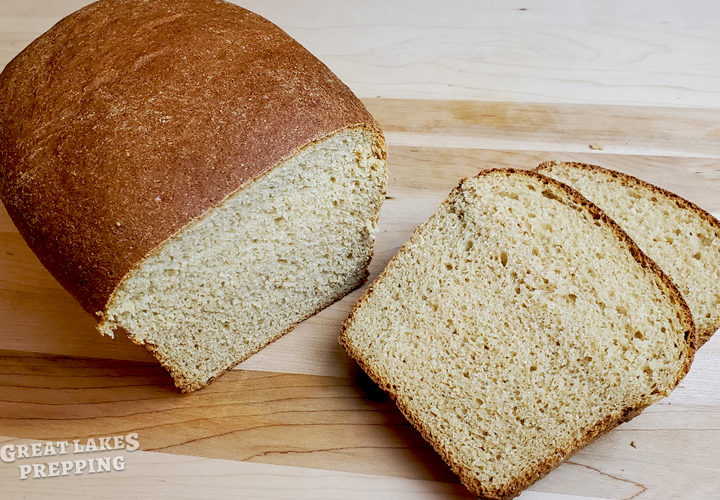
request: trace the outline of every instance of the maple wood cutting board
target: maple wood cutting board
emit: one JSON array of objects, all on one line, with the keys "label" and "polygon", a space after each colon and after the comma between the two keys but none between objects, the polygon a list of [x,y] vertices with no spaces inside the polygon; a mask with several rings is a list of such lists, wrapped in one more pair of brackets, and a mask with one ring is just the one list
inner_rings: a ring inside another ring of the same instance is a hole
[{"label": "maple wood cutting board", "polygon": [[[93,330],[93,321],[39,264],[2,209],[0,215],[0,431],[4,443],[19,443],[18,439],[65,440],[138,432],[140,450],[127,454],[125,471],[20,482],[17,463],[0,463],[0,497],[62,492],[111,497],[114,487],[124,495],[194,497],[206,495],[363,497],[462,497],[468,495],[449,470],[380,391],[347,358],[336,341],[341,323],[363,290],[356,291],[309,320],[202,391],[182,396],[172,386],[169,378],[142,348],[121,339],[103,338]],[[549,159],[592,162],[633,174],[676,192],[717,215],[720,211],[720,111],[660,108],[365,99],[365,103],[382,124],[388,139],[390,180],[371,269],[373,279],[417,225],[425,220],[460,179],[490,166],[530,168]],[[529,498],[563,498],[567,495],[612,498],[716,498],[720,488],[717,459],[720,454],[720,339],[715,337],[698,352],[691,372],[672,395],[577,453],[524,494]]]}]

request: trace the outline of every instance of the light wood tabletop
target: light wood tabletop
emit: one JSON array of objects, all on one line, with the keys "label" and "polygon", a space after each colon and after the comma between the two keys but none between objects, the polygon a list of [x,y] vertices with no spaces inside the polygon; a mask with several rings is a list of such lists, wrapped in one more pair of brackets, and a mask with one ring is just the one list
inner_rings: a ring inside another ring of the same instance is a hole
[{"label": "light wood tabletop", "polygon": [[[384,129],[389,145],[390,183],[381,216],[370,279],[376,276],[413,230],[429,216],[459,180],[487,167],[533,168],[545,160],[584,161],[630,173],[680,194],[718,217],[720,213],[720,4],[714,0],[683,2],[664,0],[578,2],[569,0],[490,1],[348,0],[244,0],[236,2],[272,20],[319,57],[362,98]],[[0,446],[138,433],[139,450],[125,453],[125,470],[65,477],[20,480],[19,462],[0,462],[0,497],[177,498],[448,498],[469,496],[451,472],[389,401],[348,359],[336,341],[340,326],[364,287],[312,317],[202,391],[182,396],[147,352],[123,338],[109,339],[94,332],[94,321],[45,270],[18,234],[4,209],[0,208],[0,436]],[[667,498],[720,499],[720,339],[716,336],[698,351],[691,371],[671,395],[581,450],[522,495],[526,499],[614,498]],[[90,2],[82,0],[0,0],[0,68],[59,19]]]}]

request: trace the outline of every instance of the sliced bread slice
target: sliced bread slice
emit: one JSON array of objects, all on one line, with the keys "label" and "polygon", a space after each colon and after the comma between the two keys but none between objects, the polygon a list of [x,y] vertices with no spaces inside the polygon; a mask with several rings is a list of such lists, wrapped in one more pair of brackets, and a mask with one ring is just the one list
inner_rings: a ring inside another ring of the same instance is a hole
[{"label": "sliced bread slice", "polygon": [[536,168],[539,172],[571,186],[597,205],[620,225],[647,255],[653,259],[669,276],[680,289],[692,312],[697,331],[698,347],[707,341],[720,327],[720,222],[707,212],[690,202],[668,191],[628,175],[597,166],[578,163],[546,162]]},{"label": "sliced bread slice", "polygon": [[352,358],[395,400],[400,410],[433,446],[472,492],[485,498],[510,498],[548,472],[573,451],[670,392],[687,371],[693,356],[694,328],[690,311],[673,283],[612,220],[570,187],[532,171],[488,170],[460,183],[426,224],[418,228],[356,305],[343,327],[340,341]]}]

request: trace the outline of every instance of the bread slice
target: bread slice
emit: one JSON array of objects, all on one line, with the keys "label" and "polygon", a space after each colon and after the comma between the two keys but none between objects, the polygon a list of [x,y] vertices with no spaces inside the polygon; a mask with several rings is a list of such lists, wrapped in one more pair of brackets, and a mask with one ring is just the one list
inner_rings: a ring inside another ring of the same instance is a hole
[{"label": "bread slice", "polygon": [[531,171],[489,170],[461,182],[427,223],[418,228],[356,305],[343,327],[340,341],[352,358],[395,400],[400,410],[433,446],[472,492],[485,498],[510,498],[548,472],[570,453],[669,393],[687,372],[693,355],[694,328],[690,312],[677,288],[613,221],[571,188]]},{"label": "bread slice", "polygon": [[698,347],[708,340],[720,327],[720,222],[707,212],[690,202],[668,191],[628,175],[597,166],[578,163],[546,162],[536,168],[539,172],[571,186],[593,202],[618,223],[648,256],[652,258],[668,275],[680,289],[692,312],[697,331]]},{"label": "bread slice", "polygon": [[110,335],[120,332],[148,348],[169,371],[178,387],[187,392],[201,387],[290,329],[294,324],[357,287],[366,276],[387,175],[385,141],[377,123],[353,93],[326,66],[275,25],[257,15],[228,2],[212,0],[100,0],[64,18],[20,53],[0,74],[0,195],[16,227],[48,270],[98,321],[98,331]]}]

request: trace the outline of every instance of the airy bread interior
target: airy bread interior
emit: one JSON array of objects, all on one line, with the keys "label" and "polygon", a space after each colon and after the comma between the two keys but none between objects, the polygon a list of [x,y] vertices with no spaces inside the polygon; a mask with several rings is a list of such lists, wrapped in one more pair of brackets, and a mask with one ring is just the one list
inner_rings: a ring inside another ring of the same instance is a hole
[{"label": "airy bread interior", "polygon": [[354,289],[364,280],[371,253],[378,212],[384,197],[386,174],[384,156],[376,134],[361,127],[342,131],[310,145],[222,203],[203,217],[168,240],[127,276],[110,299],[107,313],[98,326],[101,332],[112,335],[114,331],[124,331],[136,342],[147,346],[170,372],[177,386],[186,391],[200,388],[224,371],[280,336],[298,322]]},{"label": "airy bread interior", "polygon": [[340,341],[371,377],[392,395],[403,412],[475,493],[492,498],[511,496],[556,465],[563,457],[601,432],[669,393],[686,371],[693,352],[685,337],[693,335],[692,319],[679,293],[651,262],[631,249],[632,245],[608,219],[569,188],[532,173],[516,171],[488,171],[461,183],[430,220],[416,231],[360,301],[346,322]]},{"label": "airy bread interior", "polygon": [[556,179],[571,186],[597,205],[620,225],[647,255],[660,265],[680,289],[692,312],[696,325],[699,345],[708,340],[720,327],[720,223],[705,212],[684,200],[647,183],[620,173],[594,166],[572,163],[549,162],[541,165],[538,169],[542,174]]}]

